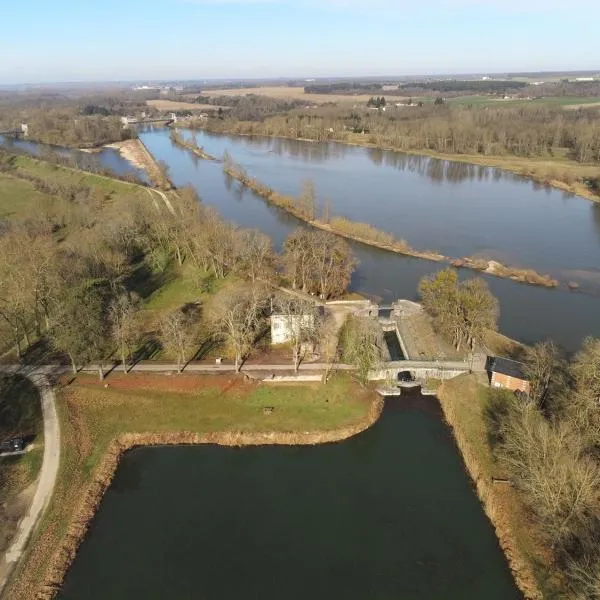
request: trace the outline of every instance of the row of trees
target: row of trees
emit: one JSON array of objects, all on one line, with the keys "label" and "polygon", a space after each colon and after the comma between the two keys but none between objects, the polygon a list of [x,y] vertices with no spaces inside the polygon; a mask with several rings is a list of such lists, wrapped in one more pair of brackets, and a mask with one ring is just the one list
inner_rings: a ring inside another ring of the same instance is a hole
[{"label": "row of trees", "polygon": [[213,120],[201,126],[217,131],[304,138],[320,141],[332,140],[353,141],[352,133],[365,132],[367,142],[380,146],[402,150],[430,150],[446,153],[494,155],[513,155],[523,157],[550,156],[562,156],[566,148],[572,158],[583,163],[600,161],[600,126],[595,109],[572,111],[538,106],[513,108],[469,107],[453,106],[442,103],[423,106],[420,110],[390,111],[385,112],[335,107],[323,107],[309,111],[300,110],[259,121],[245,122],[232,119],[221,121]]},{"label": "row of trees", "polygon": [[552,342],[544,342],[526,350],[524,359],[526,374],[531,384],[531,392],[526,400],[505,394],[493,394],[489,412],[490,434],[498,460],[504,465],[526,504],[534,515],[563,578],[559,586],[568,589],[561,597],[577,599],[599,598],[600,581],[600,470],[600,340],[589,338],[568,364]]}]

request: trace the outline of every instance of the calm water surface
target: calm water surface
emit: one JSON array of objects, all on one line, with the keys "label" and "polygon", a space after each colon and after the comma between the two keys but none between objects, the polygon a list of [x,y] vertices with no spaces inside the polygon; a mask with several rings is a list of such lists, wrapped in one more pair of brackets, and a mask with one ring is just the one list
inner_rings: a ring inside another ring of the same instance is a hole
[{"label": "calm water surface", "polygon": [[145,171],[135,166],[123,158],[115,148],[104,148],[95,152],[85,152],[75,149],[52,145],[48,145],[22,139],[16,139],[0,135],[0,147],[16,149],[34,156],[42,156],[46,152],[54,152],[64,157],[72,157],[80,169],[95,171],[106,167],[118,175],[134,174],[140,181],[149,182],[148,176]]},{"label": "calm water surface", "polygon": [[520,597],[493,531],[478,501],[434,399],[418,397],[388,400],[381,420],[370,429],[345,442],[311,447],[263,447],[231,448],[211,446],[138,449],[127,454],[65,581],[59,600],[204,599],[350,599],[463,600],[470,598],[490,600],[516,600]]},{"label": "calm water surface", "polygon": [[[525,285],[465,270],[460,273],[464,277],[483,276],[488,282],[493,293],[499,298],[501,307],[500,330],[507,335],[525,342],[534,342],[550,337],[570,351],[576,351],[585,335],[600,335],[600,299],[589,295]],[[222,165],[199,159],[190,153],[173,145],[166,130],[157,129],[142,134],[143,141],[156,158],[166,161],[170,168],[170,175],[177,186],[193,184],[205,204],[214,205],[225,218],[245,227],[256,228],[269,234],[277,247],[301,223],[280,209],[269,205],[250,191],[241,189],[237,182],[231,182],[222,172]],[[352,289],[386,302],[398,298],[416,299],[419,279],[442,268],[439,264],[394,254],[353,243],[353,252],[361,262],[352,280]],[[594,221],[596,206],[588,201],[578,198],[563,199],[561,194],[549,196],[546,190],[534,190],[530,183],[516,182],[511,175],[507,175],[514,185],[518,184],[532,196],[539,195],[548,206],[554,202],[577,202],[578,210],[586,212],[589,227],[595,228],[600,219]],[[248,145],[249,151],[255,148],[249,138],[233,138],[229,136],[209,136],[197,140],[216,156],[227,148],[236,156],[231,144]],[[412,177],[429,187],[432,195],[444,196],[447,189],[446,184],[432,186],[430,179],[416,172],[374,166],[384,175],[388,170],[396,177]],[[326,144],[322,150],[318,144],[303,143],[298,148],[304,152],[301,160],[307,160],[314,154],[318,156],[317,166],[322,164],[321,155],[332,148],[339,150],[340,145]],[[583,251],[572,265],[573,269],[581,269],[590,261],[587,253]],[[282,173],[286,173],[285,162],[277,152],[266,152],[272,161],[281,166]],[[267,143],[276,144],[282,140],[263,140],[254,152],[265,153],[263,146]],[[341,146],[342,152],[366,152],[365,150]],[[486,186],[491,187],[497,184],[494,179],[487,179]],[[208,138],[219,146],[213,147],[205,143]],[[377,213],[377,206],[371,210],[374,217]],[[543,246],[549,248],[553,245],[546,241]],[[596,294],[593,285],[588,291]],[[347,186],[350,194],[353,187]],[[568,220],[563,227],[568,229]]]},{"label": "calm water surface", "polygon": [[226,150],[254,176],[282,193],[297,195],[304,181],[313,180],[317,194],[317,204],[322,207],[325,200],[329,200],[333,214],[368,223],[404,239],[417,249],[436,249],[449,256],[476,256],[496,259],[508,264],[533,268],[566,281],[573,280],[600,288],[600,205],[530,181],[498,169],[388,151],[359,148],[335,143],[315,143],[259,137],[213,135],[199,132],[198,143],[215,156],[221,157]]}]

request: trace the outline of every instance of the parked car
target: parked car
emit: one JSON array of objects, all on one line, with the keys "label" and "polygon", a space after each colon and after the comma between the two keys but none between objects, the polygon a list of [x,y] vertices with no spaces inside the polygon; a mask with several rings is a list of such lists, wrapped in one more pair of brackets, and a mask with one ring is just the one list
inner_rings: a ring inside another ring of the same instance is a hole
[{"label": "parked car", "polygon": [[25,440],[21,437],[15,437],[0,443],[0,452],[16,452],[23,451],[25,446]]}]

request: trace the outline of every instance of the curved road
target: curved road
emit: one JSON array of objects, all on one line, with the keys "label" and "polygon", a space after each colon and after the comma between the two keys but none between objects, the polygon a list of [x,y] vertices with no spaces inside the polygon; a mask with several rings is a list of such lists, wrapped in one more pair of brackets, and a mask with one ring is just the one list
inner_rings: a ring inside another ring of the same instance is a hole
[{"label": "curved road", "polygon": [[14,538],[2,561],[4,575],[0,581],[0,595],[12,571],[22,554],[26,544],[48,504],[53,492],[57,476],[60,456],[60,429],[55,404],[55,396],[47,377],[49,370],[45,368],[16,368],[4,367],[1,372],[21,375],[31,380],[39,391],[44,423],[44,449],[42,467],[38,478],[37,487],[31,504],[27,513],[20,523]]}]

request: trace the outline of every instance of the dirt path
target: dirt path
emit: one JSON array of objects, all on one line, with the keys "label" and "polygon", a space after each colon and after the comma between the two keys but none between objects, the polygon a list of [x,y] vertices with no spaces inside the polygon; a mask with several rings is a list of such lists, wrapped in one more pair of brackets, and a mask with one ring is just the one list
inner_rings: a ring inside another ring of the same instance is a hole
[{"label": "dirt path", "polygon": [[39,390],[44,423],[44,451],[42,465],[33,499],[26,515],[21,521],[16,534],[4,557],[0,561],[0,595],[12,571],[23,552],[26,544],[35,528],[47,505],[53,492],[58,472],[60,453],[60,428],[55,406],[55,396],[47,378],[48,369],[42,368],[24,369],[5,367],[1,370],[10,373],[17,373],[29,378]]}]

